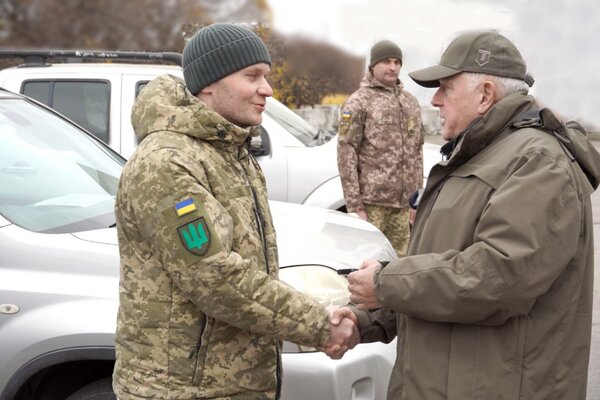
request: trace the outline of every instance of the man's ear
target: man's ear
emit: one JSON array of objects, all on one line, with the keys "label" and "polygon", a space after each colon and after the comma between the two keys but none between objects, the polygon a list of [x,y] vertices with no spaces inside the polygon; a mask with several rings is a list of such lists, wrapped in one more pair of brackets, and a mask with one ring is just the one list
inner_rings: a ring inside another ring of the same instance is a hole
[{"label": "man's ear", "polygon": [[477,112],[481,115],[485,114],[498,100],[497,87],[494,82],[490,81],[484,81],[481,86],[480,99]]},{"label": "man's ear", "polygon": [[199,95],[200,93],[209,95],[210,93],[211,95],[214,90],[214,83],[215,85],[214,81],[212,84],[206,86],[200,90]]},{"label": "man's ear", "polygon": [[214,87],[214,83],[203,88],[197,93],[195,97],[202,101],[210,107],[212,106],[212,96],[215,88]]}]

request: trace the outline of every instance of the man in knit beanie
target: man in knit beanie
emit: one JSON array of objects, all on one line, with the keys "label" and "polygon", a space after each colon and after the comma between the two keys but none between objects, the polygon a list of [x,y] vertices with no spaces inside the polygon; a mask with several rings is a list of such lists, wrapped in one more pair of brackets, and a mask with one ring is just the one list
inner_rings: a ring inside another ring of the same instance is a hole
[{"label": "man in knit beanie", "polygon": [[398,256],[403,256],[406,252],[409,236],[409,218],[412,214],[408,205],[409,194],[420,188],[423,182],[423,160],[422,151],[423,137],[420,108],[416,98],[406,91],[398,78],[404,57],[401,50],[394,42],[383,40],[376,43],[371,49],[368,70],[357,91],[352,94],[343,106],[339,126],[338,149],[338,166],[348,212],[352,212],[375,225],[386,235],[394,247]]},{"label": "man in knit beanie", "polygon": [[139,95],[132,110],[132,124],[140,144],[123,169],[116,201],[116,213],[121,263],[120,296],[116,340],[116,361],[113,377],[113,389],[119,399],[279,399],[281,386],[281,341],[286,340],[303,345],[322,348],[332,357],[337,357],[358,342],[356,323],[349,309],[324,308],[313,299],[279,282],[276,238],[263,173],[246,145],[252,136],[258,135],[266,100],[273,92],[266,79],[271,62],[267,49],[259,37],[251,31],[238,25],[216,24],[200,30],[187,44],[183,53],[184,80],[170,75],[161,76],[150,82]]}]

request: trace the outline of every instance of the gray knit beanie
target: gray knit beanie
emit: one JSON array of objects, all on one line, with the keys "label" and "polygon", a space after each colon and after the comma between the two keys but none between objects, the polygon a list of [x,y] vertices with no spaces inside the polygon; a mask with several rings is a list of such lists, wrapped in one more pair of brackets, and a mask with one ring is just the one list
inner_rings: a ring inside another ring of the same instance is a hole
[{"label": "gray knit beanie", "polygon": [[253,64],[264,63],[271,65],[271,59],[264,43],[255,33],[246,28],[237,25],[220,23],[208,26],[197,32],[186,45],[183,51],[183,74],[188,89],[195,95],[203,88],[230,74]]},{"label": "gray knit beanie", "polygon": [[400,48],[394,43],[388,40],[383,40],[378,42],[371,48],[369,68],[371,68],[376,64],[381,61],[388,58],[396,58],[400,60],[400,63],[402,63],[402,52]]}]

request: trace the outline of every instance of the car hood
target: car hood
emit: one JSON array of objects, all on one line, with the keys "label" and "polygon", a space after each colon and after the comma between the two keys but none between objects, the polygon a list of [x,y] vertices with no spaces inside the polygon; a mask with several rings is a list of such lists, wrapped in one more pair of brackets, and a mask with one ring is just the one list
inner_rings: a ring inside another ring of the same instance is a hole
[{"label": "car hood", "polygon": [[373,225],[356,217],[336,211],[323,208],[312,207],[275,201],[270,201],[271,209],[277,234],[280,266],[313,264],[324,265],[337,269],[348,268],[356,268],[366,259],[390,260],[395,254],[393,249],[386,237]]},{"label": "car hood", "polygon": [[72,235],[82,240],[95,243],[99,243],[113,245],[118,245],[117,232],[116,228],[110,228],[106,229],[102,229],[86,231],[73,233]]},{"label": "car hood", "polygon": [[[360,219],[340,212],[322,208],[312,207],[276,201],[269,201],[277,234],[280,267],[311,264],[326,265],[336,269],[356,267],[365,259],[390,260],[394,254],[393,249],[383,234],[371,224]],[[73,233],[75,237],[90,242],[114,245],[118,245],[116,228]]]}]

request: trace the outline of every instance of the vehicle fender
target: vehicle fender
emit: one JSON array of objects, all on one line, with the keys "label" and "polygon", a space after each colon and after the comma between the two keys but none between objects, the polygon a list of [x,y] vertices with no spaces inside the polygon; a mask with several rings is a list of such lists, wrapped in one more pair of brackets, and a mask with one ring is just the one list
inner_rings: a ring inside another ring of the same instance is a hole
[{"label": "vehicle fender", "polygon": [[337,210],[344,208],[345,204],[341,182],[339,175],[338,175],[325,182],[313,190],[301,204],[317,207],[327,208]]},{"label": "vehicle fender", "polygon": [[11,376],[4,388],[0,394],[0,400],[10,400],[14,398],[22,386],[33,376],[38,372],[54,365],[75,361],[90,360],[103,360],[112,361],[116,360],[114,347],[107,346],[105,347],[93,347],[67,348],[40,355],[24,365]]},{"label": "vehicle fender", "polygon": [[[27,345],[9,352],[8,358],[1,361],[3,375],[0,379],[0,400],[11,399],[10,393],[17,390],[32,376],[44,368],[69,361],[84,360],[114,360],[114,341],[116,326],[116,301],[97,298],[95,301],[80,302],[76,301],[55,303],[38,309],[20,312],[10,317],[19,318],[1,326],[0,335],[14,336],[21,335],[25,332],[30,336]],[[89,315],[89,318],[83,321],[73,316]],[[35,326],[44,326],[44,329],[36,329]],[[98,312],[98,310],[108,310],[105,312]]]}]

